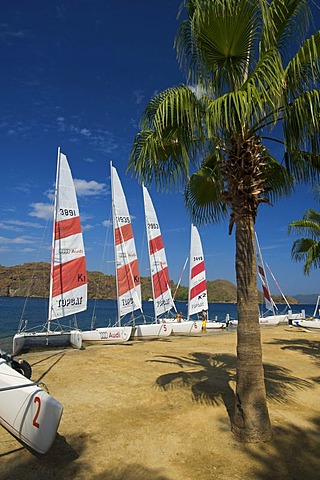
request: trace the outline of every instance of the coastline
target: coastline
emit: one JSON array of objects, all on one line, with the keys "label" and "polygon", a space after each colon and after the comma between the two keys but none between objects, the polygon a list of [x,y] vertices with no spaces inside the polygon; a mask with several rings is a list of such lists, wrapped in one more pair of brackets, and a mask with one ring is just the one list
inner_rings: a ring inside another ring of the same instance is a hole
[{"label": "coastline", "polygon": [[229,430],[234,400],[236,354],[236,330],[229,332],[222,331],[193,337],[171,337],[161,340],[131,342],[121,345],[87,347],[81,351],[70,349],[29,353],[22,356],[32,365],[33,372],[32,379],[44,381],[50,394],[63,404],[64,410],[57,437],[51,449],[44,455],[38,455],[27,449],[2,428],[0,479],[61,478],[65,479],[154,480],[264,479],[314,479],[320,466],[319,451],[320,399],[320,333],[281,325],[274,327],[262,327],[261,332],[269,412],[273,428],[273,440],[265,444],[238,444]]}]

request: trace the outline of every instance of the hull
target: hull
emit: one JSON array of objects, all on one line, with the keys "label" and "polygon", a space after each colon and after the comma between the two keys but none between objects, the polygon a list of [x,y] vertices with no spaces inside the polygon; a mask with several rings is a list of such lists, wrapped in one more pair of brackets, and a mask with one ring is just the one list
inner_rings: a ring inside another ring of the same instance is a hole
[{"label": "hull", "polygon": [[[284,317],[284,315],[276,315],[274,316],[260,317],[259,320],[259,324],[262,325],[267,325],[274,326],[279,324],[280,320],[279,316],[280,317]],[[233,320],[229,320],[227,324],[231,326],[237,326],[238,324],[238,320],[234,319]]]},{"label": "hull", "polygon": [[8,366],[5,361],[0,359],[0,422],[7,430],[24,443],[37,452],[43,454],[47,452],[54,441],[63,411],[62,405],[38,386],[28,379]]},{"label": "hull", "polygon": [[133,327],[132,338],[140,338],[161,337],[167,337],[171,335],[172,331],[172,325],[165,323],[156,323],[152,324],[147,324],[137,325]]},{"label": "hull", "polygon": [[128,341],[132,333],[132,327],[127,326],[125,327],[111,327],[99,328],[92,330],[82,331],[82,341],[87,343],[94,344],[115,344],[124,343]]},{"label": "hull", "polygon": [[226,328],[226,323],[219,322],[215,321],[207,321],[206,324],[206,330],[217,329],[222,329]]},{"label": "hull", "polygon": [[168,324],[173,326],[172,327],[172,334],[175,335],[190,335],[201,334],[202,332],[202,321],[185,321],[177,322],[174,320],[172,321],[167,321]]},{"label": "hull", "polygon": [[80,330],[72,330],[68,332],[61,331],[47,332],[22,332],[14,335],[13,340],[13,355],[17,355],[25,349],[34,348],[61,347],[72,346],[76,348],[80,349],[82,345],[82,338]]},{"label": "hull", "polygon": [[292,325],[299,327],[301,327],[311,329],[320,329],[320,319],[316,319],[312,320],[293,320]]},{"label": "hull", "polygon": [[277,325],[280,323],[288,323],[288,316],[286,315],[272,315],[264,317],[259,317],[259,324],[262,325]]}]

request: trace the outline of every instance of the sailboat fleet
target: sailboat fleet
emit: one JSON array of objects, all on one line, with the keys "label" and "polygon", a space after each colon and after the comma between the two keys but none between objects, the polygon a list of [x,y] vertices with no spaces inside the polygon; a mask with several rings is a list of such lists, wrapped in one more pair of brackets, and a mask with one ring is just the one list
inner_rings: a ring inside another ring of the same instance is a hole
[{"label": "sailboat fleet", "polygon": [[[75,319],[76,314],[87,309],[87,276],[84,244],[75,187],[67,158],[58,148],[58,152],[53,214],[52,245],[48,317],[42,326],[28,332],[26,320],[22,318],[17,332],[13,338],[13,355],[0,354],[0,423],[20,440],[39,453],[45,453],[53,443],[63,411],[62,405],[41,388],[40,384],[31,380],[26,369],[11,367],[18,362],[12,358],[25,348],[58,346],[62,347],[70,345],[79,349],[85,344],[111,344],[124,343],[129,340],[167,337],[171,335],[197,335],[203,331],[200,313],[208,311],[208,304],[205,265],[201,239],[196,226],[192,224],[190,240],[187,318],[183,318],[178,312],[172,295],[168,264],[160,226],[154,206],[147,188],[142,184],[142,191],[151,279],[154,314],[153,319],[147,318],[143,310],[139,267],[131,219],[122,185],[115,167],[110,162],[112,217],[117,309],[117,319],[113,325],[97,328],[93,324],[91,330],[80,330]],[[271,296],[258,240],[256,235],[257,269],[264,295],[266,312],[259,316],[259,324],[277,325],[291,320],[293,325],[320,329],[320,319],[305,320],[302,312],[294,315],[288,302],[289,314],[279,314]],[[229,324],[237,325],[237,321],[220,322],[208,319],[205,330],[225,328]],[[73,325],[62,325],[62,319],[74,316]],[[314,317],[317,313],[320,300],[319,295]]]},{"label": "sailboat fleet", "polygon": [[[131,219],[124,191],[116,169],[110,162],[112,216],[117,309],[117,318],[112,326],[106,319],[106,326],[97,328],[93,324],[90,330],[80,330],[75,319],[75,314],[87,309],[87,285],[85,253],[75,188],[67,158],[58,148],[56,182],[53,215],[52,252],[48,317],[41,329],[28,331],[26,320],[21,320],[17,334],[13,337],[13,354],[17,356],[25,347],[42,346],[71,346],[81,348],[83,344],[111,344],[124,343],[131,339],[165,337],[172,335],[198,334],[202,332],[201,312],[208,312],[208,304],[204,258],[200,235],[195,225],[191,224],[188,302],[187,318],[183,318],[178,312],[172,294],[167,259],[159,222],[151,197],[146,187],[142,185],[143,202],[150,269],[154,315],[153,319],[147,318],[143,311],[139,267]],[[293,320],[303,320],[303,314],[279,314],[270,293],[258,239],[256,234],[257,271],[262,285],[266,309],[265,313],[259,315],[259,324],[275,325]],[[229,319],[225,322],[207,319],[206,330],[224,328],[229,325],[236,325],[238,321]],[[60,319],[74,315],[74,326],[62,326]]]}]

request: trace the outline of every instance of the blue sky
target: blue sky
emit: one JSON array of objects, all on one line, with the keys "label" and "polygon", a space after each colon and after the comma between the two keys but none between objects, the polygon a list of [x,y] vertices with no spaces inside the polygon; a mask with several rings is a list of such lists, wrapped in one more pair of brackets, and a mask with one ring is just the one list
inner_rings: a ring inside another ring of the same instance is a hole
[{"label": "blue sky", "polygon": [[[12,0],[1,7],[0,48],[2,71],[0,78],[1,96],[1,116],[0,121],[2,180],[0,211],[0,264],[7,266],[36,261],[50,261],[51,221],[50,209],[55,176],[57,148],[67,155],[78,190],[78,199],[83,225],[88,269],[112,274],[112,247],[105,241],[111,238],[108,227],[110,216],[110,160],[117,169],[123,184],[132,217],[142,276],[148,276],[141,186],[130,176],[125,174],[134,137],[137,132],[141,114],[147,102],[158,92],[185,80],[178,67],[173,46],[174,39],[179,23],[176,19],[180,0],[67,0],[45,2],[38,0]],[[309,207],[319,210],[319,203],[307,187],[300,187],[292,197],[280,201],[273,207],[261,206],[256,227],[264,259],[269,265],[285,294],[319,293],[319,270],[309,276],[303,275],[302,264],[292,262],[290,252],[295,237],[287,235],[288,223],[300,218]],[[177,282],[189,250],[190,222],[184,209],[182,192],[164,194],[150,189],[163,234],[171,278]],[[235,236],[228,236],[228,223],[224,223],[200,229],[209,280],[226,279],[235,283]],[[271,291],[278,294],[278,289],[270,278]],[[181,283],[187,284],[186,272]]]}]

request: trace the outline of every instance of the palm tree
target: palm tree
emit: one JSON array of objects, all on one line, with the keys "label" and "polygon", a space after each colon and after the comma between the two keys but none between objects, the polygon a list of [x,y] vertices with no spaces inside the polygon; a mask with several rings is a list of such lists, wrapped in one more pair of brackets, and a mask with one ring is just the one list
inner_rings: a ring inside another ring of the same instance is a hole
[{"label": "palm tree", "polygon": [[299,235],[301,234],[307,236],[307,238],[301,238],[296,240],[293,244],[291,252],[293,260],[304,262],[304,274],[309,275],[312,268],[316,269],[320,267],[320,213],[312,209],[308,209],[301,220],[291,222],[288,228],[289,233],[293,232]]},{"label": "palm tree", "polygon": [[[319,177],[319,71],[320,31],[307,38],[311,13],[306,0],[184,0],[178,18],[184,16],[175,40],[178,61],[186,74],[187,85],[177,85],[158,94],[148,103],[141,120],[141,129],[135,139],[130,158],[129,167],[139,181],[149,184],[153,182],[161,189],[184,186],[186,206],[193,221],[199,224],[214,222],[229,217],[229,235],[235,229],[236,255],[237,305],[238,312],[236,406],[231,428],[237,440],[248,442],[266,441],[271,438],[271,428],[267,406],[257,305],[258,301],[254,244],[254,227],[259,205],[263,202],[271,203],[283,195],[289,195],[297,181],[316,181]],[[272,140],[283,150],[283,163],[278,162],[271,152]]]}]

